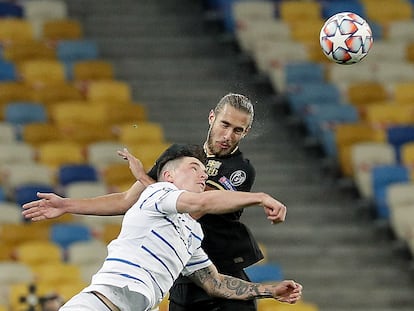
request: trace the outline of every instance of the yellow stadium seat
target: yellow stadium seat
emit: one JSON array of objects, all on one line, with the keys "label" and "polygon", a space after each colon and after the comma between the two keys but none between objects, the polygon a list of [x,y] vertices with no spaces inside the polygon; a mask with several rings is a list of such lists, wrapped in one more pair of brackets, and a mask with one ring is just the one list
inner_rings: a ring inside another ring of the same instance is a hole
[{"label": "yellow stadium seat", "polygon": [[140,143],[128,146],[128,150],[141,161],[146,171],[147,170],[151,169],[154,164],[156,160],[171,144],[164,142],[159,143]]},{"label": "yellow stadium seat", "polygon": [[407,42],[406,47],[406,60],[410,63],[414,63],[414,42]]},{"label": "yellow stadium seat", "polygon": [[412,81],[407,81],[403,82],[399,82],[395,84],[394,85],[394,100],[396,104],[405,104],[414,105],[414,82]]},{"label": "yellow stadium seat", "polygon": [[8,43],[12,42],[33,40],[34,36],[33,29],[31,23],[27,20],[19,18],[2,18],[0,21],[0,42]]},{"label": "yellow stadium seat", "polygon": [[62,297],[64,301],[68,301],[71,298],[77,294],[82,290],[88,285],[87,283],[81,280],[82,281],[73,281],[61,283],[56,285],[55,291]]},{"label": "yellow stadium seat", "polygon": [[[308,1],[294,0],[288,1],[284,0],[279,3],[279,15],[282,20],[289,23],[300,20],[317,20],[322,18],[321,4],[315,1]],[[320,28],[317,33],[319,35]]]},{"label": "yellow stadium seat", "polygon": [[16,258],[18,261],[28,265],[29,267],[33,267],[46,264],[49,265],[53,263],[59,263],[63,261],[63,253],[60,247],[56,244],[48,240],[42,241],[30,241],[23,243],[16,247]]},{"label": "yellow stadium seat", "polygon": [[117,127],[118,135],[118,140],[127,146],[134,144],[146,143],[147,142],[156,143],[160,143],[165,142],[164,131],[162,125],[158,123],[154,122],[139,122],[137,123],[125,123],[121,124]]},{"label": "yellow stadium seat", "polygon": [[22,131],[22,137],[23,141],[31,145],[32,146],[36,147],[46,142],[58,140],[61,136],[60,132],[58,127],[51,123],[30,123],[23,126]]},{"label": "yellow stadium seat", "polygon": [[389,23],[395,21],[408,20],[412,19],[413,15],[412,6],[409,1],[393,1],[384,0],[380,1],[364,1],[364,7],[367,18],[372,21],[386,26]]},{"label": "yellow stadium seat", "polygon": [[81,144],[73,142],[67,141],[52,141],[41,144],[37,147],[38,157],[39,162],[50,166],[54,169],[63,164],[70,164],[85,163],[85,158],[84,151]]},{"label": "yellow stadium seat", "polygon": [[402,144],[400,148],[401,156],[401,163],[406,166],[412,168],[414,168],[414,142],[407,142],[403,144]]},{"label": "yellow stadium seat", "polygon": [[118,236],[120,232],[121,226],[120,224],[106,224],[103,229],[100,239],[107,244],[117,237]]},{"label": "yellow stadium seat", "polygon": [[368,141],[385,141],[385,134],[383,129],[373,127],[369,124],[364,122],[359,123],[340,123],[336,125],[334,129],[335,141],[338,152],[338,161],[340,169],[343,175],[349,177],[353,175],[353,170],[351,158],[351,147],[354,143]]},{"label": "yellow stadium seat", "polygon": [[35,273],[36,281],[42,284],[46,284],[50,285],[55,288],[61,284],[72,283],[78,283],[78,284],[82,282],[81,272],[79,266],[71,264],[64,263],[63,261],[52,261],[46,262],[32,266],[32,271]]},{"label": "yellow stadium seat", "polygon": [[90,103],[97,106],[100,105],[104,107],[107,118],[107,122],[112,125],[119,125],[128,122],[135,123],[144,122],[148,120],[146,107],[142,104],[129,102],[108,102],[110,101],[102,102],[94,102],[96,101]]},{"label": "yellow stadium seat", "polygon": [[389,99],[389,95],[384,85],[381,83],[374,81],[359,81],[361,82],[352,83],[348,85],[346,91],[345,90],[348,101],[353,105],[356,106],[358,110],[361,117],[365,117],[365,110],[366,106],[371,104],[377,102],[385,101]]},{"label": "yellow stadium seat", "polygon": [[18,101],[28,101],[32,100],[30,87],[22,83],[16,82],[0,82],[0,119],[4,121],[4,108],[9,102]]},{"label": "yellow stadium seat", "polygon": [[127,183],[131,186],[136,180],[131,172],[127,163],[113,163],[107,165],[103,168],[101,173],[103,181],[110,187],[115,187],[117,190],[119,186]]},{"label": "yellow stadium seat", "polygon": [[73,79],[78,82],[80,81],[103,80],[110,80],[114,79],[114,71],[113,64],[110,62],[102,60],[82,60],[84,61],[79,61],[73,64]]},{"label": "yellow stadium seat", "polygon": [[[301,20],[301,19],[294,21],[290,22],[291,36],[293,40],[303,43],[307,44],[311,44],[314,42],[319,40],[319,33],[324,23],[324,20],[320,18],[321,19],[313,19],[305,20],[307,19]],[[306,3],[311,3],[309,2],[303,2]]]},{"label": "yellow stadium seat", "polygon": [[59,127],[60,132],[62,140],[76,143],[80,145],[85,149],[91,143],[98,141],[104,141],[116,139],[116,137],[111,128],[111,127],[106,124],[94,124],[96,125],[88,124],[78,124],[75,123],[71,124],[67,124]]},{"label": "yellow stadium seat", "polygon": [[61,83],[65,82],[65,71],[63,63],[57,60],[29,60],[24,62],[19,65],[19,70],[21,75],[24,82],[32,85],[41,85],[45,83]]},{"label": "yellow stadium seat", "polygon": [[81,23],[77,20],[73,19],[54,19],[50,20],[43,21],[42,30],[42,38],[46,40],[50,40],[54,41],[61,40],[72,40],[79,39],[83,37],[83,31]]},{"label": "yellow stadium seat", "polygon": [[318,311],[319,309],[316,304],[308,302],[303,301],[299,301],[295,304],[291,304],[283,303],[273,299],[267,298],[265,299],[261,299],[257,301],[257,310],[260,311]]},{"label": "yellow stadium seat", "polygon": [[56,53],[54,48],[47,44],[43,41],[33,40],[21,41],[13,42],[3,47],[3,57],[8,60],[18,64],[24,61],[36,59],[49,59],[56,60]]},{"label": "yellow stadium seat", "polygon": [[52,107],[51,116],[52,121],[59,127],[74,124],[80,124],[92,126],[103,124],[107,124],[107,115],[104,107],[99,105],[91,105],[86,101],[72,101],[68,101],[58,102]]},{"label": "yellow stadium seat", "polygon": [[401,124],[409,124],[414,122],[414,114],[413,116],[414,109],[414,105],[400,105],[393,103],[386,103],[384,104],[374,104],[367,106],[365,116],[365,120],[370,124],[374,126],[379,127],[385,128],[389,126]]},{"label": "yellow stadium seat", "polygon": [[23,243],[31,241],[47,241],[49,238],[49,228],[46,224],[40,223],[26,223],[24,224],[3,224],[0,228],[0,240],[7,245],[17,246]]},{"label": "yellow stadium seat", "polygon": [[98,81],[91,81],[88,85],[86,96],[88,100],[95,101],[121,102],[131,102],[132,98],[132,91],[130,86],[127,82],[112,80],[100,80]]},{"label": "yellow stadium seat", "polygon": [[45,83],[38,87],[32,88],[32,97],[34,101],[43,103],[46,107],[49,114],[50,114],[52,110],[54,105],[59,102],[71,100],[83,100],[84,98],[80,90],[73,85],[68,83],[59,83],[54,82],[50,83]]}]

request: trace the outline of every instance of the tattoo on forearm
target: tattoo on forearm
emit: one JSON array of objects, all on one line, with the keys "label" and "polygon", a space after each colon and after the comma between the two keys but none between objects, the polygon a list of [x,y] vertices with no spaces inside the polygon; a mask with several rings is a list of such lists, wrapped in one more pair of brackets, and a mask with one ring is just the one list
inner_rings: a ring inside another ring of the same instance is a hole
[{"label": "tattoo on forearm", "polygon": [[267,289],[264,291],[259,291],[259,284],[249,282],[230,276],[218,274],[208,267],[197,271],[190,276],[190,277],[194,283],[203,288],[211,295],[224,298],[247,300],[257,298],[273,297],[271,291]]}]

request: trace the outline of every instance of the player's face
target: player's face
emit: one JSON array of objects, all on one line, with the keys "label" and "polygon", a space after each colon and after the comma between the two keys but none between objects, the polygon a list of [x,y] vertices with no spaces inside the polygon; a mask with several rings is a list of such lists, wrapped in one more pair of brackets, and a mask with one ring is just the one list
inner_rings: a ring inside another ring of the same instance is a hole
[{"label": "player's face", "polygon": [[209,122],[210,126],[207,139],[207,144],[208,152],[217,156],[223,156],[231,153],[238,145],[240,141],[248,132],[250,120],[250,115],[247,113],[239,110],[229,105],[225,105],[223,110],[217,114],[211,111],[209,117]]},{"label": "player's face", "polygon": [[180,189],[200,193],[204,191],[206,183],[208,176],[204,164],[196,158],[190,157],[184,157],[173,173],[173,183]]}]

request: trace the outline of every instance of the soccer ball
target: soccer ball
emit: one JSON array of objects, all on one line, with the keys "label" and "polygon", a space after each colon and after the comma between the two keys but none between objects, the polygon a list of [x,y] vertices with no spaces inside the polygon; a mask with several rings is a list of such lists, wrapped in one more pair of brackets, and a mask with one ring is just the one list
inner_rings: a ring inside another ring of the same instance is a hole
[{"label": "soccer ball", "polygon": [[367,22],[357,14],[350,12],[341,12],[330,17],[325,23],[320,32],[320,44],[323,52],[327,57],[329,59],[340,64],[352,64],[357,63],[366,57],[373,44],[373,38],[371,28]]}]

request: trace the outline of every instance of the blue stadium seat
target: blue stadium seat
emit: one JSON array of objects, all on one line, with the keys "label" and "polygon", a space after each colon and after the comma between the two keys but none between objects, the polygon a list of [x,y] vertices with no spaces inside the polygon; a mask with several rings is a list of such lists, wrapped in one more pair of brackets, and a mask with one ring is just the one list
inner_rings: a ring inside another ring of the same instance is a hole
[{"label": "blue stadium seat", "polygon": [[295,62],[286,64],[284,70],[285,78],[285,82],[286,86],[312,82],[320,82],[322,83],[325,79],[325,68],[322,63],[310,62]]},{"label": "blue stadium seat", "polygon": [[390,127],[386,129],[386,138],[388,142],[394,146],[396,153],[397,161],[399,161],[399,163],[401,159],[400,152],[401,146],[405,143],[412,141],[414,141],[414,125],[396,125]]},{"label": "blue stadium seat", "polygon": [[272,263],[265,263],[261,264],[256,264],[248,267],[244,270],[252,282],[262,283],[265,282],[272,282],[279,281],[283,280],[283,273],[282,269],[278,264]]},{"label": "blue stadium seat", "polygon": [[60,40],[57,44],[56,50],[57,58],[61,61],[67,64],[67,63],[84,60],[97,59],[99,55],[99,51],[97,43],[95,41],[83,39],[78,40]]},{"label": "blue stadium seat", "polygon": [[324,18],[328,18],[337,13],[344,12],[351,12],[355,13],[364,18],[366,18],[366,13],[363,4],[358,0],[339,0],[335,1],[325,1],[321,2],[322,4],[322,15]]},{"label": "blue stadium seat", "polygon": [[20,5],[10,2],[1,1],[0,4],[0,17],[4,18],[5,17],[11,17],[22,18],[24,14],[23,13],[23,9]]},{"label": "blue stadium seat", "polygon": [[55,192],[54,188],[52,186],[43,184],[24,184],[26,185],[21,185],[16,187],[14,193],[14,201],[20,206],[31,201],[36,200],[38,199],[37,194],[37,192],[44,192],[48,193]]},{"label": "blue stadium seat", "polygon": [[80,241],[86,241],[91,240],[92,236],[91,230],[87,225],[76,223],[58,223],[51,226],[50,232],[50,239],[64,249],[67,249],[72,243]]},{"label": "blue stadium seat", "polygon": [[410,178],[410,170],[405,166],[396,164],[398,165],[382,165],[374,166],[371,171],[371,177],[373,194],[375,214],[376,218],[384,220],[389,219],[389,207],[387,202],[386,191],[388,186],[393,183],[402,182],[409,182]]},{"label": "blue stadium seat", "polygon": [[7,61],[0,60],[0,81],[16,81],[17,79],[17,72],[15,64],[11,62]]},{"label": "blue stadium seat", "polygon": [[42,122],[47,122],[48,119],[46,107],[43,104],[34,102],[9,102],[5,107],[5,121],[10,123],[16,126],[22,126],[29,123]]},{"label": "blue stadium seat", "polygon": [[58,182],[61,186],[65,186],[69,184],[74,182],[87,181],[98,181],[99,179],[98,173],[94,166],[90,164],[70,164],[59,167],[58,172]]}]

